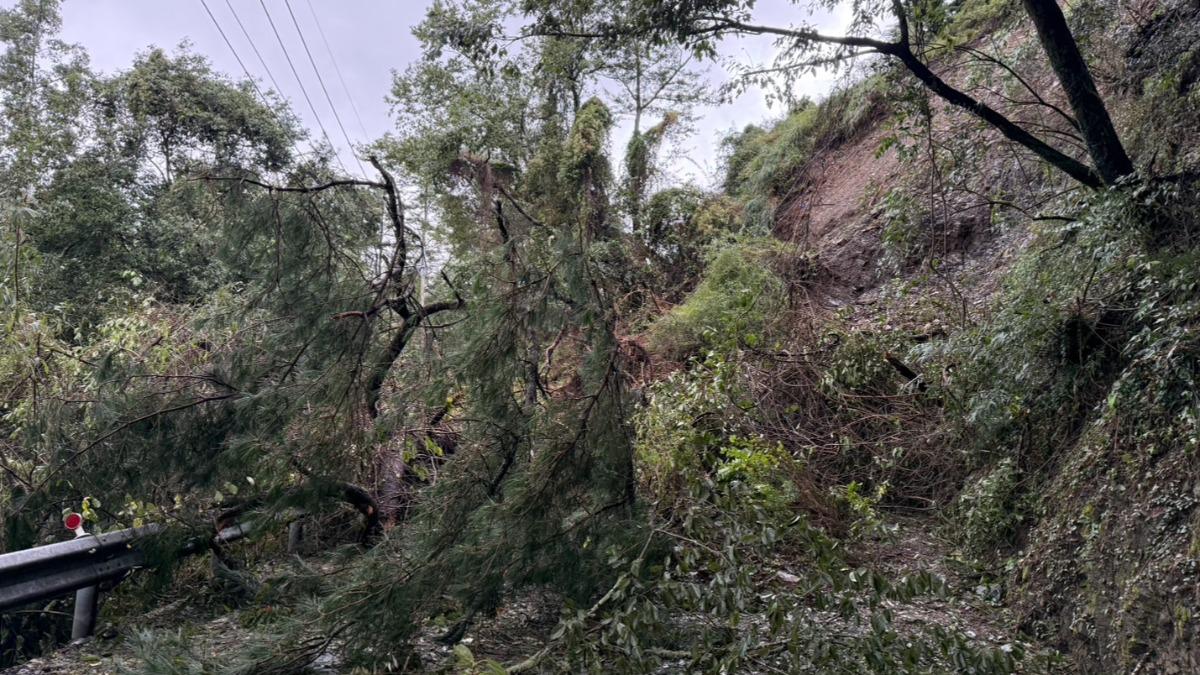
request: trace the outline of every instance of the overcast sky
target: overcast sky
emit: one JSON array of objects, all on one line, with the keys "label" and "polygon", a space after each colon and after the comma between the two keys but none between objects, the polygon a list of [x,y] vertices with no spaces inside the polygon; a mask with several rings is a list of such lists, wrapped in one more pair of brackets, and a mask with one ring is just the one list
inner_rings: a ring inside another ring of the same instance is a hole
[{"label": "overcast sky", "polygon": [[[419,55],[419,46],[410,31],[423,17],[430,0],[288,0],[351,143],[372,141],[393,128],[384,98],[389,90],[393,70],[401,70]],[[195,51],[208,57],[216,69],[240,80],[245,75],[199,0],[64,0],[62,39],[82,45],[89,53],[93,67],[109,73],[128,67],[136,53],[152,45],[172,49],[186,39]],[[259,0],[205,0],[251,75],[265,88],[276,89],[270,75],[315,137],[321,138],[318,117],[350,173],[360,172],[313,70],[285,0],[264,1],[317,113],[311,111]],[[727,131],[780,114],[767,108],[762,92],[750,91],[732,103],[702,111],[701,120],[678,169],[699,179],[714,175],[717,165],[717,141]],[[770,40],[748,39],[725,42],[721,53],[741,59],[768,60],[774,51]],[[777,24],[809,18],[785,0],[760,0],[756,20]],[[810,78],[800,85],[803,94],[820,95],[833,83],[827,78]],[[834,31],[844,19],[818,14],[814,22]],[[711,82],[719,85],[727,78],[719,65],[712,64]],[[629,130],[619,126],[613,147],[623,147]],[[263,58],[261,63],[251,46],[251,41]],[[244,35],[231,7],[246,29]],[[11,6],[13,0],[0,0],[0,4]]]}]

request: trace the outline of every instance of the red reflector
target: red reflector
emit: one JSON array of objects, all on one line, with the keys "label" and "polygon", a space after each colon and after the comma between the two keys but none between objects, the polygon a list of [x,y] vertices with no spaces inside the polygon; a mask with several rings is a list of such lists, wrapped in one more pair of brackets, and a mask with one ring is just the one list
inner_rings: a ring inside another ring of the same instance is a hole
[{"label": "red reflector", "polygon": [[83,523],[83,519],[80,514],[71,512],[65,517],[63,522],[66,528],[73,531],[81,527]]}]

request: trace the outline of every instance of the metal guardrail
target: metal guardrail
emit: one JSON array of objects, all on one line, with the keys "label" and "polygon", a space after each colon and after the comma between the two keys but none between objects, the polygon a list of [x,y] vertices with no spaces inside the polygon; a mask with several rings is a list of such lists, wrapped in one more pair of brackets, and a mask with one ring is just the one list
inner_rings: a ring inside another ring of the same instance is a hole
[{"label": "metal guardrail", "polygon": [[[118,580],[129,572],[145,564],[144,554],[136,548],[136,542],[161,533],[165,529],[160,525],[151,525],[95,535],[85,534],[72,540],[0,555],[0,612],[76,591],[72,640],[91,635],[95,624],[99,583]],[[220,530],[212,541],[216,543],[228,543],[243,538],[251,529],[249,525],[237,524]],[[200,552],[209,548],[201,541],[191,541],[180,552],[187,554]]]}]

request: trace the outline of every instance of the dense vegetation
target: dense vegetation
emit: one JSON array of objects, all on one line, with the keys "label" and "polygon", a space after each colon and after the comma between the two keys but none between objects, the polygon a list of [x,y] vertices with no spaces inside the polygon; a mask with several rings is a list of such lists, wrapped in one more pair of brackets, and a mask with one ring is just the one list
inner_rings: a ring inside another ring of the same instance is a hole
[{"label": "dense vegetation", "polygon": [[[23,0],[0,12],[0,299],[0,552],[55,541],[64,511],[80,510],[96,531],[163,522],[166,533],[144,543],[150,566],[109,594],[96,666],[141,673],[452,672],[1190,672],[1199,666],[1200,476],[1200,279],[1196,219],[1200,129],[1200,10],[1189,2],[1054,1],[858,2],[845,35],[756,23],[750,0],[436,1],[415,31],[424,55],[396,73],[389,95],[396,130],[361,150],[370,178],[351,178],[274,93],[215,72],[200,54],[149,49],[115,75],[92,72],[81,48],[60,42],[57,1]],[[701,107],[749,85],[768,87],[788,113],[729,133],[716,186],[681,183],[669,169]],[[63,601],[0,615],[0,666],[52,652],[69,634]],[[777,36],[773,65],[740,64],[728,90],[710,91],[703,73],[725,36]],[[254,524],[252,540],[184,557],[179,546],[235,521]],[[827,65],[846,77],[819,103],[791,96],[797,77]],[[619,121],[632,122],[628,140],[612,137]]]}]

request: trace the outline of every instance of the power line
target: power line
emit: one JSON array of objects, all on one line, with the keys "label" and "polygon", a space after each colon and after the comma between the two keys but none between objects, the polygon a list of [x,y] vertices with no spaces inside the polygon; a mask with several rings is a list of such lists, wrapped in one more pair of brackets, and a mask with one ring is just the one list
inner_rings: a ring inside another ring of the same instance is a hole
[{"label": "power line", "polygon": [[[326,141],[332,148],[333,144],[314,105],[307,91],[282,38],[276,27],[264,0],[260,0],[260,4],[266,15],[273,32],[284,54],[288,64],[315,119]],[[340,155],[334,147],[335,156],[344,173],[350,173],[341,160]]]},{"label": "power line", "polygon": [[284,0],[285,5],[300,38],[303,47],[316,75],[320,86],[333,113],[336,122],[342,133],[344,139],[351,150],[361,174],[365,176],[366,172],[357,156],[353,151],[353,144],[348,135],[321,75],[320,71],[310,50],[301,28],[290,4],[290,0]]},{"label": "power line", "polygon": [[[269,111],[275,112],[269,101],[265,96],[254,77],[251,74],[235,48],[205,0],[200,0],[203,7],[238,63],[241,67],[248,80],[249,80]],[[254,42],[246,30],[236,11],[230,2],[230,0],[226,0],[226,3],[247,40],[250,44],[252,48],[270,79],[275,86],[278,93],[282,96],[282,91],[279,87],[274,77]],[[292,62],[282,41],[279,39],[280,45],[283,49],[289,64],[292,68],[293,74],[296,75],[297,79],[313,113],[325,137],[327,142],[329,142],[329,137],[321,123],[320,119],[312,105],[312,103],[307,94]],[[267,12],[267,16],[278,40],[279,35],[270,16],[269,12],[263,3],[263,10]],[[349,173],[342,162],[340,156],[335,155],[339,164],[346,173]],[[381,220],[381,234],[380,247],[382,251],[383,224]],[[314,154],[318,154],[310,141],[309,145]],[[360,171],[362,168],[361,162],[359,163]],[[355,194],[361,196],[356,190]],[[332,147],[332,142],[329,143]],[[343,134],[345,133],[343,128]],[[365,175],[365,171],[362,173]]]},{"label": "power line", "polygon": [[369,137],[361,118],[357,107],[344,78],[321,25],[319,18],[312,4],[311,0],[306,0],[309,9],[330,59],[354,114],[364,140]]},{"label": "power line", "polygon": [[200,0],[203,7],[215,26],[249,81],[265,104],[269,105],[268,101],[239,55],[205,0]]},{"label": "power line", "polygon": [[241,20],[234,6],[229,0],[225,0],[226,4],[247,41],[250,45],[260,64],[263,68],[279,96],[283,96],[283,91],[274,77],[272,72]]},{"label": "power line", "polygon": [[[237,62],[241,67],[245,75],[264,104],[267,110],[277,114],[271,102],[265,95],[259,86],[256,79],[250,72],[218,20],[213,13],[205,0],[199,0]],[[246,33],[243,26],[243,32],[257,55],[258,51],[253,42]],[[318,154],[315,147],[309,142],[310,153]],[[274,84],[274,79],[269,70],[267,69],[268,74]],[[284,120],[280,119],[281,126]],[[234,15],[237,20],[236,11]],[[239,25],[242,23],[238,20]],[[278,85],[276,85],[278,91]]]}]

